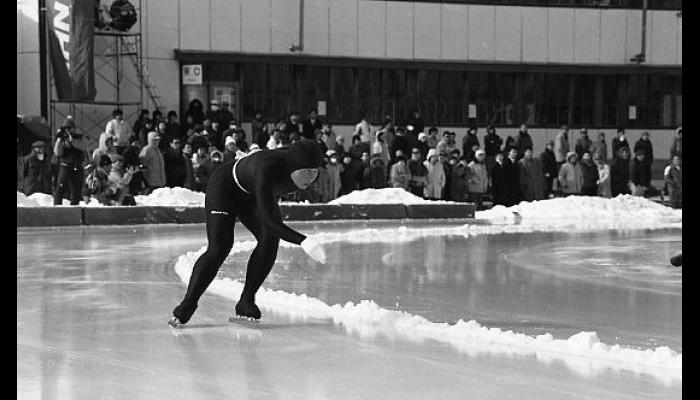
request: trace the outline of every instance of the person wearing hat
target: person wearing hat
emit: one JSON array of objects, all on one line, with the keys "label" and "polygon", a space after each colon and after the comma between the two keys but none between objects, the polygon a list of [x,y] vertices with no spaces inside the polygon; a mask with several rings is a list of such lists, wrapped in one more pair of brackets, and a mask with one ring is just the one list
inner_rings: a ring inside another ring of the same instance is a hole
[{"label": "person wearing hat", "polygon": [[159,149],[159,145],[161,137],[154,131],[148,133],[148,144],[142,148],[139,157],[141,164],[145,166],[145,170],[142,172],[147,185],[147,194],[150,194],[154,190],[165,186],[166,182],[165,167],[163,156]]},{"label": "person wearing hat", "polygon": [[411,179],[411,173],[406,163],[406,158],[402,155],[396,156],[396,162],[392,165],[390,173],[390,179],[391,187],[398,188],[402,188],[408,191]]},{"label": "person wearing hat", "polygon": [[479,140],[477,136],[478,128],[476,127],[470,127],[467,131],[465,135],[462,139],[462,154],[467,158],[467,162],[471,162],[474,158],[475,155],[474,146],[479,147]]},{"label": "person wearing hat", "polygon": [[236,150],[236,144],[235,139],[231,136],[227,136],[225,140],[225,149],[223,153],[223,159],[224,163],[235,161],[237,157]]},{"label": "person wearing hat", "polygon": [[382,159],[384,165],[389,165],[390,156],[389,149],[387,145],[383,139],[384,135],[384,131],[380,130],[375,132],[375,140],[372,146],[372,150],[370,154],[371,157],[378,157]]},{"label": "person wearing hat", "polygon": [[98,200],[100,204],[106,205],[110,205],[111,198],[116,192],[115,188],[110,183],[109,178],[112,162],[110,156],[105,154],[99,156],[94,168],[87,177],[85,182],[86,184],[88,194]]},{"label": "person wearing hat", "polygon": [[605,139],[605,134],[603,131],[599,131],[597,136],[597,140],[592,142],[590,147],[590,151],[593,159],[599,158],[605,162],[607,162],[608,156],[607,145]]},{"label": "person wearing hat", "polygon": [[639,140],[636,141],[633,149],[635,154],[642,152],[644,155],[643,164],[646,169],[645,173],[648,181],[643,184],[648,188],[652,187],[651,186],[651,168],[654,157],[653,148],[652,142],[650,140],[650,136],[648,131],[643,131]]},{"label": "person wearing hat", "polygon": [[553,182],[558,173],[558,167],[553,149],[554,149],[554,140],[550,140],[546,143],[545,148],[539,156],[539,159],[543,170],[544,182],[543,194],[545,199],[553,197]]},{"label": "person wearing hat", "polygon": [[650,168],[647,167],[646,162],[646,155],[644,151],[640,149],[635,153],[635,157],[632,163],[630,170],[631,191],[633,196],[644,196],[646,192],[649,188],[649,184],[651,180]]},{"label": "person wearing hat", "polygon": [[327,199],[326,201],[331,201],[338,197],[342,187],[341,174],[341,168],[340,159],[338,153],[334,150],[327,150],[326,154],[328,157],[329,161],[326,168],[330,176],[330,182]]},{"label": "person wearing hat", "polygon": [[426,181],[424,188],[424,198],[428,199],[437,200],[442,199],[446,180],[443,163],[439,161],[439,154],[437,149],[431,148],[428,153],[427,160],[423,162],[427,170]]},{"label": "person wearing hat", "polygon": [[483,197],[490,185],[490,179],[487,167],[485,162],[486,158],[486,154],[484,150],[478,149],[475,153],[474,159],[468,163],[469,172],[467,180],[469,197],[475,204],[477,210],[483,209]]},{"label": "person wearing hat", "polygon": [[256,293],[270,272],[275,262],[280,239],[298,245],[312,258],[319,263],[326,263],[325,249],[315,237],[308,237],[284,224],[278,202],[281,195],[305,189],[313,183],[318,176],[323,156],[319,148],[313,141],[301,139],[285,148],[255,152],[231,164],[227,164],[217,169],[210,178],[205,198],[205,219],[208,243],[206,251],[195,262],[184,298],[173,311],[173,317],[168,323],[175,328],[188,322],[197,308],[199,300],[216,275],[220,267],[228,256],[234,243],[234,228],[237,218],[254,236],[258,242],[248,261],[245,283],[239,300],[235,307],[236,315],[260,320],[261,313],[255,302]]},{"label": "person wearing hat", "polygon": [[22,158],[21,171],[21,189],[24,194],[28,196],[34,193],[40,193],[51,194],[52,179],[51,172],[51,166],[49,158],[46,153],[46,146],[44,141],[36,141],[32,143],[31,152],[26,156]]},{"label": "person wearing hat", "polygon": [[525,201],[532,201],[544,199],[544,182],[543,169],[539,159],[532,156],[534,151],[530,148],[526,148],[522,158],[519,160],[520,182],[522,199]]},{"label": "person wearing hat", "polygon": [[[231,112],[227,106],[222,108],[220,102],[216,99],[212,99],[210,102],[210,110],[206,114],[206,118],[212,121],[217,121],[219,128],[224,129],[230,126],[230,122],[234,120],[234,116]],[[221,142],[217,142],[217,144],[219,147]]]},{"label": "person wearing hat", "polygon": [[184,187],[187,176],[187,165],[188,161],[183,153],[182,148],[182,143],[180,138],[175,137],[170,142],[169,146],[163,154],[163,159],[166,179],[165,180],[165,186],[170,187]]},{"label": "person wearing hat", "polygon": [[100,135],[98,141],[98,147],[93,151],[92,156],[93,163],[96,165],[102,155],[106,155],[117,154],[114,148],[113,143],[113,137],[105,132]]},{"label": "person wearing hat", "polygon": [[70,205],[78,205],[81,199],[84,174],[83,164],[87,150],[84,136],[75,134],[75,126],[70,117],[58,132],[70,132],[66,135],[59,134],[56,138],[53,150],[59,162],[59,168],[53,195],[53,205],[61,205],[67,191],[70,193]]},{"label": "person wearing hat", "polygon": [[563,193],[567,196],[580,194],[583,186],[583,172],[577,156],[575,152],[569,151],[566,156],[566,162],[561,166],[558,177]]}]

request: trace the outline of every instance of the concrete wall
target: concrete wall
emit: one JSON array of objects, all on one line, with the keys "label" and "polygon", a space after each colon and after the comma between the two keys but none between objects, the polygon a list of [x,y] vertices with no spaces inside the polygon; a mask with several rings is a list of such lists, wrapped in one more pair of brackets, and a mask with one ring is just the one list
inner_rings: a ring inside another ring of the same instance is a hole
[{"label": "concrete wall", "polygon": [[40,101],[40,60],[39,53],[38,2],[30,0],[17,0],[17,108],[17,112],[27,115],[40,115],[41,108]]}]

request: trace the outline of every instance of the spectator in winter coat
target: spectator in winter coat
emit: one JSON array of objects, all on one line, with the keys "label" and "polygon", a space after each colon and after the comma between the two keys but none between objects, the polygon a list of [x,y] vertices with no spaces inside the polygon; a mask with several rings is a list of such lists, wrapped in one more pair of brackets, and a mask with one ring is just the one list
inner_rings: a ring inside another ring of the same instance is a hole
[{"label": "spectator in winter coat", "polygon": [[22,192],[28,196],[34,193],[39,193],[52,194],[52,187],[51,164],[49,158],[46,154],[46,144],[42,141],[36,141],[32,143],[32,150],[28,155],[22,158],[21,172]]},{"label": "spectator in winter coat", "polygon": [[[430,127],[428,130],[427,138],[426,143],[427,141],[428,148],[436,148],[440,140],[437,138],[438,130],[436,127]],[[427,152],[424,156],[424,158],[427,157]]]},{"label": "spectator in winter coat", "polygon": [[467,200],[469,176],[471,172],[467,165],[466,157],[460,156],[456,164],[452,166],[450,191],[449,200],[459,202],[463,202]]},{"label": "spectator in winter coat", "polygon": [[383,135],[384,135],[383,131],[376,131],[376,138],[372,146],[371,157],[378,157],[382,159],[384,165],[389,165],[390,156],[388,147],[387,146],[383,139]]},{"label": "spectator in winter coat", "polygon": [[318,116],[318,112],[316,108],[310,108],[308,112],[308,117],[303,121],[302,126],[303,131],[302,136],[309,138],[313,138],[316,130],[323,130],[324,125]]},{"label": "spectator in winter coat", "polygon": [[493,165],[490,170],[491,175],[492,193],[493,205],[506,205],[508,201],[507,196],[507,189],[504,162],[504,157],[502,153],[497,153]]},{"label": "spectator in winter coat", "polygon": [[560,169],[563,164],[567,162],[568,154],[570,150],[568,134],[569,130],[568,126],[564,125],[561,130],[557,135],[555,139],[554,149],[555,157],[557,163]]},{"label": "spectator in winter coat", "polygon": [[[401,150],[403,154],[409,154],[411,148],[408,138],[406,137],[406,133],[405,128],[399,127],[396,129],[396,133],[392,141],[391,148],[390,146],[389,150],[391,154],[396,154],[396,150]],[[415,144],[417,145],[413,147],[415,147],[419,144]]]},{"label": "spectator in winter coat", "polygon": [[582,195],[587,196],[598,196],[598,184],[599,178],[598,167],[592,160],[590,152],[584,152],[580,164],[583,177],[581,192]]},{"label": "spectator in winter coat", "polygon": [[674,208],[682,208],[682,181],[681,158],[679,155],[674,155],[671,165],[666,167],[664,173],[664,179],[668,189],[669,194],[670,206]]},{"label": "spectator in winter coat", "polygon": [[526,124],[522,124],[518,134],[515,140],[514,146],[518,151],[518,160],[522,159],[526,150],[528,149],[533,150],[533,144],[532,139],[528,132],[528,128]]},{"label": "spectator in winter coat", "polygon": [[413,131],[417,134],[424,131],[425,124],[419,109],[414,109],[411,116],[407,122],[407,126],[413,126]]},{"label": "spectator in winter coat", "polygon": [[[336,144],[336,138],[338,137],[332,128],[332,125],[328,123],[323,123],[321,131],[322,131],[322,138],[324,141],[328,150],[335,150]],[[341,159],[343,158],[339,158],[339,160]]]},{"label": "spectator in winter coat", "polygon": [[387,187],[386,166],[382,158],[374,155],[371,159],[369,168],[365,171],[365,175],[364,180],[368,188],[378,189]]},{"label": "spectator in winter coat", "polygon": [[176,112],[172,110],[168,112],[165,132],[167,137],[174,138],[176,137],[183,140],[182,129],[178,121],[178,117]]},{"label": "spectator in winter coat", "polygon": [[640,151],[635,154],[635,158],[632,163],[630,174],[631,187],[632,195],[637,196],[643,196],[649,188],[649,183],[651,179],[645,160],[645,155],[643,151]]},{"label": "spectator in winter coat", "polygon": [[186,142],[182,151],[186,161],[185,165],[186,169],[186,173],[185,178],[184,187],[191,190],[195,190],[195,181],[194,170],[192,160],[194,153],[192,145]]},{"label": "spectator in winter coat", "polygon": [[467,158],[467,162],[471,162],[474,158],[475,153],[473,149],[475,145],[479,148],[479,140],[477,136],[478,128],[476,127],[470,127],[467,131],[465,135],[462,140],[462,154]]},{"label": "spectator in winter coat", "polygon": [[408,191],[411,179],[411,172],[406,164],[406,160],[404,156],[398,156],[394,165],[392,165],[390,173],[390,179],[391,187],[398,188],[402,188]]},{"label": "spectator in winter coat", "polygon": [[583,182],[583,174],[580,163],[578,163],[576,152],[569,152],[567,155],[565,164],[561,166],[558,177],[562,190],[565,195],[577,195],[581,193]]},{"label": "spectator in winter coat", "polygon": [[370,160],[369,153],[363,152],[361,156],[360,161],[358,164],[357,173],[357,181],[359,185],[359,190],[365,189],[369,187],[369,182],[366,178],[370,167]]},{"label": "spectator in winter coat", "polygon": [[205,118],[204,108],[202,102],[197,99],[193,99],[190,103],[185,113],[186,117],[191,116],[195,125],[202,124]]},{"label": "spectator in winter coat", "polygon": [[675,134],[671,147],[670,152],[670,156],[672,160],[674,156],[678,156],[682,158],[682,127],[678,127],[675,132]]},{"label": "spectator in winter coat", "polygon": [[347,194],[357,189],[358,189],[356,165],[347,153],[343,158],[343,166],[341,174],[341,190],[340,194],[343,195]]},{"label": "spectator in winter coat", "polygon": [[592,143],[588,135],[588,130],[585,128],[581,128],[579,137],[576,141],[575,146],[575,151],[579,159],[582,159],[584,153],[589,152],[591,147]]},{"label": "spectator in winter coat", "polygon": [[327,154],[329,158],[329,162],[326,167],[331,178],[330,188],[329,193],[328,200],[325,201],[330,201],[338,197],[342,187],[341,174],[342,170],[342,166],[339,162],[338,154],[333,150],[328,150]]},{"label": "spectator in winter coat", "polygon": [[468,190],[470,199],[475,202],[477,211],[478,210],[482,209],[483,199],[484,194],[486,193],[490,184],[490,181],[487,168],[485,162],[485,153],[482,149],[475,152],[475,158],[468,165],[469,170],[468,179]]},{"label": "spectator in winter coat", "polygon": [[496,133],[496,129],[492,126],[487,127],[487,134],[484,138],[484,149],[486,154],[487,166],[491,167],[495,159],[496,155],[501,152],[502,139]]},{"label": "spectator in winter coat", "polygon": [[540,200],[544,199],[544,184],[545,180],[543,174],[543,169],[539,159],[533,157],[533,152],[531,148],[525,150],[523,157],[519,162],[520,178],[520,182],[521,192],[523,200],[528,201]]},{"label": "spectator in winter coat", "polygon": [[420,133],[418,136],[418,142],[416,147],[420,152],[421,158],[425,159],[430,148],[428,145],[428,135],[425,133]]},{"label": "spectator in winter coat", "polygon": [[139,155],[141,164],[145,166],[143,174],[148,187],[147,193],[149,194],[154,190],[165,186],[166,180],[164,161],[163,156],[158,149],[159,143],[161,139],[155,131],[153,131],[148,133],[148,144],[144,146]]},{"label": "spectator in winter coat", "polygon": [[92,161],[94,165],[97,165],[101,156],[106,155],[110,156],[117,153],[113,145],[113,137],[106,133],[102,133],[99,137],[98,142],[98,148],[95,149],[92,154]]},{"label": "spectator in winter coat", "polygon": [[627,140],[625,136],[625,128],[618,128],[617,133],[617,137],[612,139],[611,146],[611,150],[614,155],[619,154],[619,148],[625,147],[630,150],[629,142]]},{"label": "spectator in winter coat", "polygon": [[442,199],[443,195],[443,191],[446,183],[446,178],[443,165],[439,160],[439,155],[437,149],[430,149],[428,153],[428,158],[424,163],[427,170],[426,181],[424,189],[424,198],[436,200]]},{"label": "spectator in winter coat", "polygon": [[367,116],[363,114],[360,119],[360,121],[355,127],[353,132],[353,136],[358,135],[363,143],[369,144],[371,140],[372,127],[368,121]]},{"label": "spectator in winter coat", "polygon": [[133,133],[138,134],[145,125],[146,121],[150,121],[149,120],[150,113],[148,109],[142,109],[139,114],[139,116],[133,125],[132,129]]},{"label": "spectator in winter coat", "polygon": [[133,166],[126,169],[124,167],[124,158],[120,155],[114,154],[110,156],[112,164],[108,177],[109,184],[110,184],[114,193],[110,200],[116,205],[136,205],[131,192],[130,194],[130,183],[136,170]]},{"label": "spectator in winter coat", "polygon": [[630,180],[629,155],[629,149],[626,147],[621,147],[613,160],[613,163],[610,168],[611,172],[611,194],[613,198],[621,194],[629,194]]},{"label": "spectator in winter coat", "polygon": [[207,149],[201,146],[193,156],[192,163],[195,181],[195,191],[206,192],[208,181],[213,172]]},{"label": "spectator in winter coat", "polygon": [[437,144],[437,148],[438,152],[443,152],[449,154],[455,150],[459,153],[459,149],[457,146],[455,139],[455,133],[450,131],[445,131],[443,134],[443,139]]},{"label": "spectator in winter coat", "polygon": [[597,192],[599,197],[607,198],[611,198],[611,179],[610,168],[607,164],[604,159],[599,156],[593,159],[598,169]]},{"label": "spectator in winter coat", "polygon": [[111,158],[107,155],[101,155],[93,170],[86,178],[86,188],[88,194],[98,200],[100,204],[106,205],[110,205],[110,200],[116,193],[115,188],[110,183],[108,178],[111,170]]},{"label": "spectator in winter coat", "polygon": [[114,139],[114,143],[117,153],[122,154],[125,148],[129,145],[129,141],[132,134],[131,128],[129,126],[124,120],[123,115],[123,111],[119,109],[115,109],[112,114],[113,115],[113,119],[109,121],[106,127],[105,132]]},{"label": "spectator in winter coat", "polygon": [[335,146],[331,149],[335,150],[338,155],[340,160],[342,160],[345,156],[347,154],[347,150],[345,148],[345,139],[343,136],[337,135],[339,136],[335,136]]},{"label": "spectator in winter coat", "polygon": [[179,138],[174,138],[171,142],[169,148],[163,153],[163,157],[166,176],[166,187],[184,187],[186,176],[186,163],[190,161],[185,159],[181,146],[181,142]]},{"label": "spectator in winter coat", "polygon": [[508,157],[505,158],[503,164],[504,170],[506,197],[506,206],[511,206],[517,204],[521,201],[522,197],[520,189],[520,173],[517,158],[518,152],[516,148],[512,147],[508,152]]},{"label": "spectator in winter coat", "polygon": [[640,153],[640,152],[644,154],[643,161],[643,165],[646,170],[644,171],[645,175],[649,180],[643,183],[648,189],[651,185],[651,168],[654,156],[653,155],[653,147],[651,142],[649,138],[649,132],[645,131],[641,133],[641,138],[635,143],[634,148],[634,153],[636,154]]},{"label": "spectator in winter coat", "polygon": [[607,162],[608,156],[607,149],[607,145],[605,141],[605,135],[603,131],[599,131],[597,140],[591,143],[590,150],[593,159],[599,158],[605,162]]},{"label": "spectator in winter coat", "polygon": [[235,140],[232,136],[228,136],[225,141],[225,149],[223,153],[223,162],[226,163],[234,161],[237,159],[237,156]]},{"label": "spectator in winter coat", "polygon": [[212,150],[214,151],[211,151],[210,160],[210,168],[212,173],[219,167],[224,164],[223,163],[223,155],[220,151],[216,150]]},{"label": "spectator in winter coat", "polygon": [[540,154],[539,158],[542,168],[544,180],[543,194],[545,199],[550,198],[553,188],[553,182],[558,174],[558,167],[556,161],[555,155],[553,150],[555,142],[550,140],[546,145],[544,151]]},{"label": "spectator in winter coat", "polygon": [[423,163],[423,158],[421,152],[418,148],[413,148],[411,152],[411,157],[407,164],[409,171],[411,174],[411,179],[409,183],[409,191],[416,196],[423,197],[427,178],[427,169]]}]

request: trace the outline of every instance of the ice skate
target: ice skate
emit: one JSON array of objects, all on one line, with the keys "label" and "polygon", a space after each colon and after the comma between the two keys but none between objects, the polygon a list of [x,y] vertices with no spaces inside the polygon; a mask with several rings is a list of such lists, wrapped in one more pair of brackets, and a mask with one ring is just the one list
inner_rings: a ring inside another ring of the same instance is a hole
[{"label": "ice skate", "polygon": [[177,317],[173,317],[166,323],[169,325],[173,328],[177,329],[183,326],[184,325]]},{"label": "ice skate", "polygon": [[262,325],[260,322],[261,313],[258,307],[254,303],[250,302],[239,301],[236,305],[235,310],[236,316],[229,318],[229,322],[243,325],[251,327],[259,327]]}]

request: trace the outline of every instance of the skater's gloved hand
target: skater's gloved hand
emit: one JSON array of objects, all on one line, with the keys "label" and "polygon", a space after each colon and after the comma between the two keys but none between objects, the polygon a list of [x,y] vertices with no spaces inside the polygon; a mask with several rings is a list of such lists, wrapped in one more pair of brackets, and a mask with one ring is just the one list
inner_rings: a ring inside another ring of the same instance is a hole
[{"label": "skater's gloved hand", "polygon": [[316,239],[310,236],[301,242],[300,246],[311,258],[320,263],[325,264],[326,260],[326,256],[325,251],[321,243]]}]

